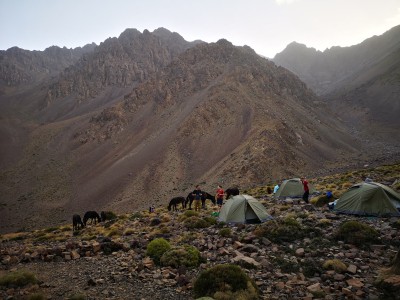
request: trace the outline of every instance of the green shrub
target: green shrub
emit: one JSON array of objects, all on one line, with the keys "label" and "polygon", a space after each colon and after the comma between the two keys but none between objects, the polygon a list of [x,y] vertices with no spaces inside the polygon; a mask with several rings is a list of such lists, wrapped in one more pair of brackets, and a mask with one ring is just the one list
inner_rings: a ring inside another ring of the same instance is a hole
[{"label": "green shrub", "polygon": [[171,249],[171,247],[170,243],[166,240],[162,238],[157,238],[153,240],[147,245],[146,255],[152,258],[156,264],[160,264],[160,260],[163,254],[169,250]]},{"label": "green shrub", "polygon": [[215,225],[217,222],[216,218],[208,216],[206,217],[204,217],[204,219],[207,223],[211,225]]},{"label": "green shrub", "polygon": [[37,283],[37,279],[33,273],[21,270],[19,270],[7,274],[1,277],[0,278],[0,286],[11,287],[22,287],[29,284],[33,284]]},{"label": "green shrub", "polygon": [[263,224],[256,229],[254,233],[258,236],[266,237],[267,238],[274,242],[292,242],[299,239],[303,238],[305,233],[302,229],[300,224],[296,220],[292,218],[287,218],[284,220],[276,220],[267,222]]},{"label": "green shrub", "polygon": [[366,224],[355,221],[347,221],[342,223],[339,228],[336,234],[336,238],[344,241],[347,243],[356,245],[361,246],[373,243],[377,241],[379,234],[375,229]]},{"label": "green shrub", "polygon": [[314,277],[316,273],[319,274],[323,273],[322,272],[322,268],[320,264],[316,260],[312,259],[306,259],[305,261],[301,263],[301,266],[303,270],[303,274],[307,277]]},{"label": "green shrub", "polygon": [[278,268],[280,268],[283,273],[295,273],[299,272],[300,266],[296,263],[280,257],[276,257],[274,260],[274,262]]},{"label": "green shrub", "polygon": [[183,215],[187,217],[198,216],[199,214],[199,213],[193,210],[186,210]]},{"label": "green shrub", "polygon": [[229,237],[233,234],[232,233],[231,229],[226,227],[227,228],[224,228],[220,229],[219,234],[220,236],[225,237]]},{"label": "green shrub", "polygon": [[258,288],[252,279],[238,266],[234,265],[225,264],[215,266],[207,270],[202,272],[196,280],[194,284],[193,290],[196,298],[208,296],[218,300],[227,299],[240,299],[244,300],[251,299],[258,299]]},{"label": "green shrub", "polygon": [[189,268],[198,267],[201,262],[201,257],[200,253],[198,249],[192,246],[188,245],[184,245],[181,247],[175,247],[169,250],[163,254],[160,260],[162,266],[170,266],[176,268],[181,266],[185,266]]},{"label": "green shrub", "polygon": [[334,259],[330,260],[324,261],[323,268],[329,270],[333,270],[338,273],[342,273],[346,271],[347,270],[347,266],[341,261],[337,259]]},{"label": "green shrub", "polygon": [[195,216],[191,216],[193,217],[188,217],[183,223],[185,227],[186,227],[189,229],[202,228],[206,228],[210,226],[210,224],[205,220]]}]

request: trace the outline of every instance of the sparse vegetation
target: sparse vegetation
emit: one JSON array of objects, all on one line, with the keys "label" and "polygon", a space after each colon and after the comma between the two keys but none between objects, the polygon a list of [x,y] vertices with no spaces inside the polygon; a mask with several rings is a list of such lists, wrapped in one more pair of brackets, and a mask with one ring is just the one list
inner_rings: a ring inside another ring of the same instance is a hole
[{"label": "sparse vegetation", "polygon": [[12,272],[0,277],[0,286],[9,287],[21,287],[25,286],[29,284],[33,284],[37,283],[37,281],[36,277],[33,273],[26,271],[22,270],[18,270],[13,272]]},{"label": "sparse vegetation", "polygon": [[230,228],[227,227],[225,228],[220,229],[219,234],[220,236],[225,237],[230,237],[232,234],[232,232]]},{"label": "sparse vegetation", "polygon": [[228,299],[238,299],[247,300],[258,299],[258,288],[254,282],[239,266],[226,264],[227,265],[218,265],[203,272],[200,275],[196,280],[193,288],[195,297],[211,297],[217,300]]},{"label": "sparse vegetation", "polygon": [[379,234],[375,229],[368,225],[354,220],[348,221],[341,224],[336,235],[337,238],[346,242],[352,244],[359,246],[364,246],[376,242]]},{"label": "sparse vegetation", "polygon": [[347,266],[341,260],[335,259],[331,259],[333,260],[328,260],[324,262],[323,267],[324,269],[329,270],[333,270],[338,273],[342,273],[346,271],[347,270]]},{"label": "sparse vegetation", "polygon": [[184,226],[188,228],[189,229],[193,229],[206,228],[212,225],[205,220],[195,216],[191,216],[193,217],[189,217],[183,221],[184,225]]},{"label": "sparse vegetation", "polygon": [[41,293],[33,293],[35,294],[31,294],[28,299],[29,300],[44,300],[47,298]]},{"label": "sparse vegetation", "polygon": [[170,266],[176,268],[183,266],[190,268],[196,267],[200,265],[201,259],[200,252],[195,247],[188,245],[184,245],[180,247],[174,247],[167,251],[163,254],[160,261],[163,266]]},{"label": "sparse vegetation", "polygon": [[304,234],[299,223],[293,218],[290,217],[283,220],[282,219],[270,221],[263,224],[256,229],[255,232],[256,235],[265,237],[275,242],[279,242],[281,241],[286,242],[290,242],[302,238]]},{"label": "sparse vegetation", "polygon": [[147,256],[151,257],[156,264],[160,264],[161,257],[162,257],[164,253],[171,249],[171,246],[169,242],[163,238],[158,238],[153,240],[149,243],[147,247],[146,254]]}]

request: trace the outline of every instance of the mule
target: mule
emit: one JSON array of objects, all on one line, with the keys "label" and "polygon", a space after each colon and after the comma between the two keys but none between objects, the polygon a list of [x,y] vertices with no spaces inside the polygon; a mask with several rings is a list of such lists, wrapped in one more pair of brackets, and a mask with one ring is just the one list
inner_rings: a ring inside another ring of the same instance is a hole
[{"label": "mule", "polygon": [[171,199],[168,206],[168,210],[171,211],[171,208],[173,211],[177,211],[178,209],[178,205],[181,204],[182,204],[182,209],[186,208],[186,205],[185,198],[180,196]]},{"label": "mule", "polygon": [[83,222],[86,227],[86,225],[89,219],[91,220],[91,224],[92,224],[94,220],[94,224],[96,224],[98,221],[100,224],[101,220],[101,219],[99,215],[96,211],[87,211],[84,215]]},{"label": "mule", "polygon": [[80,216],[81,215],[75,214],[73,216],[73,231],[81,229],[85,226],[84,225]]},{"label": "mule", "polygon": [[230,197],[231,196],[235,196],[240,194],[240,192],[238,188],[236,187],[232,187],[225,190],[226,197],[227,201]]},{"label": "mule", "polygon": [[[211,200],[214,205],[216,204],[216,201],[215,196],[203,191],[202,192],[201,200],[202,204],[202,208],[204,209],[206,208],[205,203],[207,199]],[[189,204],[189,209],[192,209],[192,204],[194,200],[194,197],[191,191],[186,198],[185,202],[185,206],[186,208]]]}]

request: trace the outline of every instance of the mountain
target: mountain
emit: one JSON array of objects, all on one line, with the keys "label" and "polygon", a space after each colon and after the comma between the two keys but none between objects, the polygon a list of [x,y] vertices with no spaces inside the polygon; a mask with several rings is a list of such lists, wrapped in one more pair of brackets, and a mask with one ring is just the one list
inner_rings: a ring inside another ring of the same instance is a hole
[{"label": "mountain", "polygon": [[161,28],[151,33],[128,29],[117,38],[108,39],[58,74],[20,92],[7,91],[0,99],[1,111],[2,169],[0,179],[2,220],[0,224],[1,231],[63,223],[77,212],[106,209],[124,212],[147,207],[152,204],[165,205],[172,196],[185,195],[199,182],[206,191],[213,193],[217,183],[227,187],[231,185],[252,186],[285,177],[327,172],[341,166],[362,163],[377,154],[360,152],[366,149],[361,140],[351,135],[344,124],[327,113],[329,107],[293,73],[259,56],[249,46],[237,47],[223,39],[215,43],[187,42],[177,34]]},{"label": "mountain", "polygon": [[396,26],[380,36],[374,36],[357,45],[349,47],[333,47],[322,52],[316,50],[294,42],[283,51],[275,56],[274,62],[292,71],[327,102],[337,113],[338,117],[367,134],[377,137],[383,136],[384,141],[392,137],[399,138],[400,119],[397,117],[400,113],[400,100],[398,96],[400,91],[400,26]]}]

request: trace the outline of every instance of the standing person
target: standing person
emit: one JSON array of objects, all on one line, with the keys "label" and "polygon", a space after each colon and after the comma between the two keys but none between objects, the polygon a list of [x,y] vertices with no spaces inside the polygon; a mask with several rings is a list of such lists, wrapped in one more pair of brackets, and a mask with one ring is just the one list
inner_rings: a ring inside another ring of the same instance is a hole
[{"label": "standing person", "polygon": [[218,187],[216,193],[217,205],[219,206],[219,210],[221,209],[223,202],[224,194],[224,190],[223,190],[221,185],[218,185]]},{"label": "standing person", "polygon": [[274,188],[273,193],[275,195],[277,191],[278,191],[280,186],[278,185],[280,184],[276,184]]},{"label": "standing person", "polygon": [[194,200],[194,210],[197,211],[197,210],[200,211],[201,207],[201,201],[203,193],[202,192],[199,185],[196,185],[196,187],[194,191],[192,192],[192,196]]},{"label": "standing person", "polygon": [[302,199],[307,203],[309,203],[308,199],[309,195],[309,189],[308,182],[305,178],[301,178],[301,181],[303,185],[304,193]]}]

